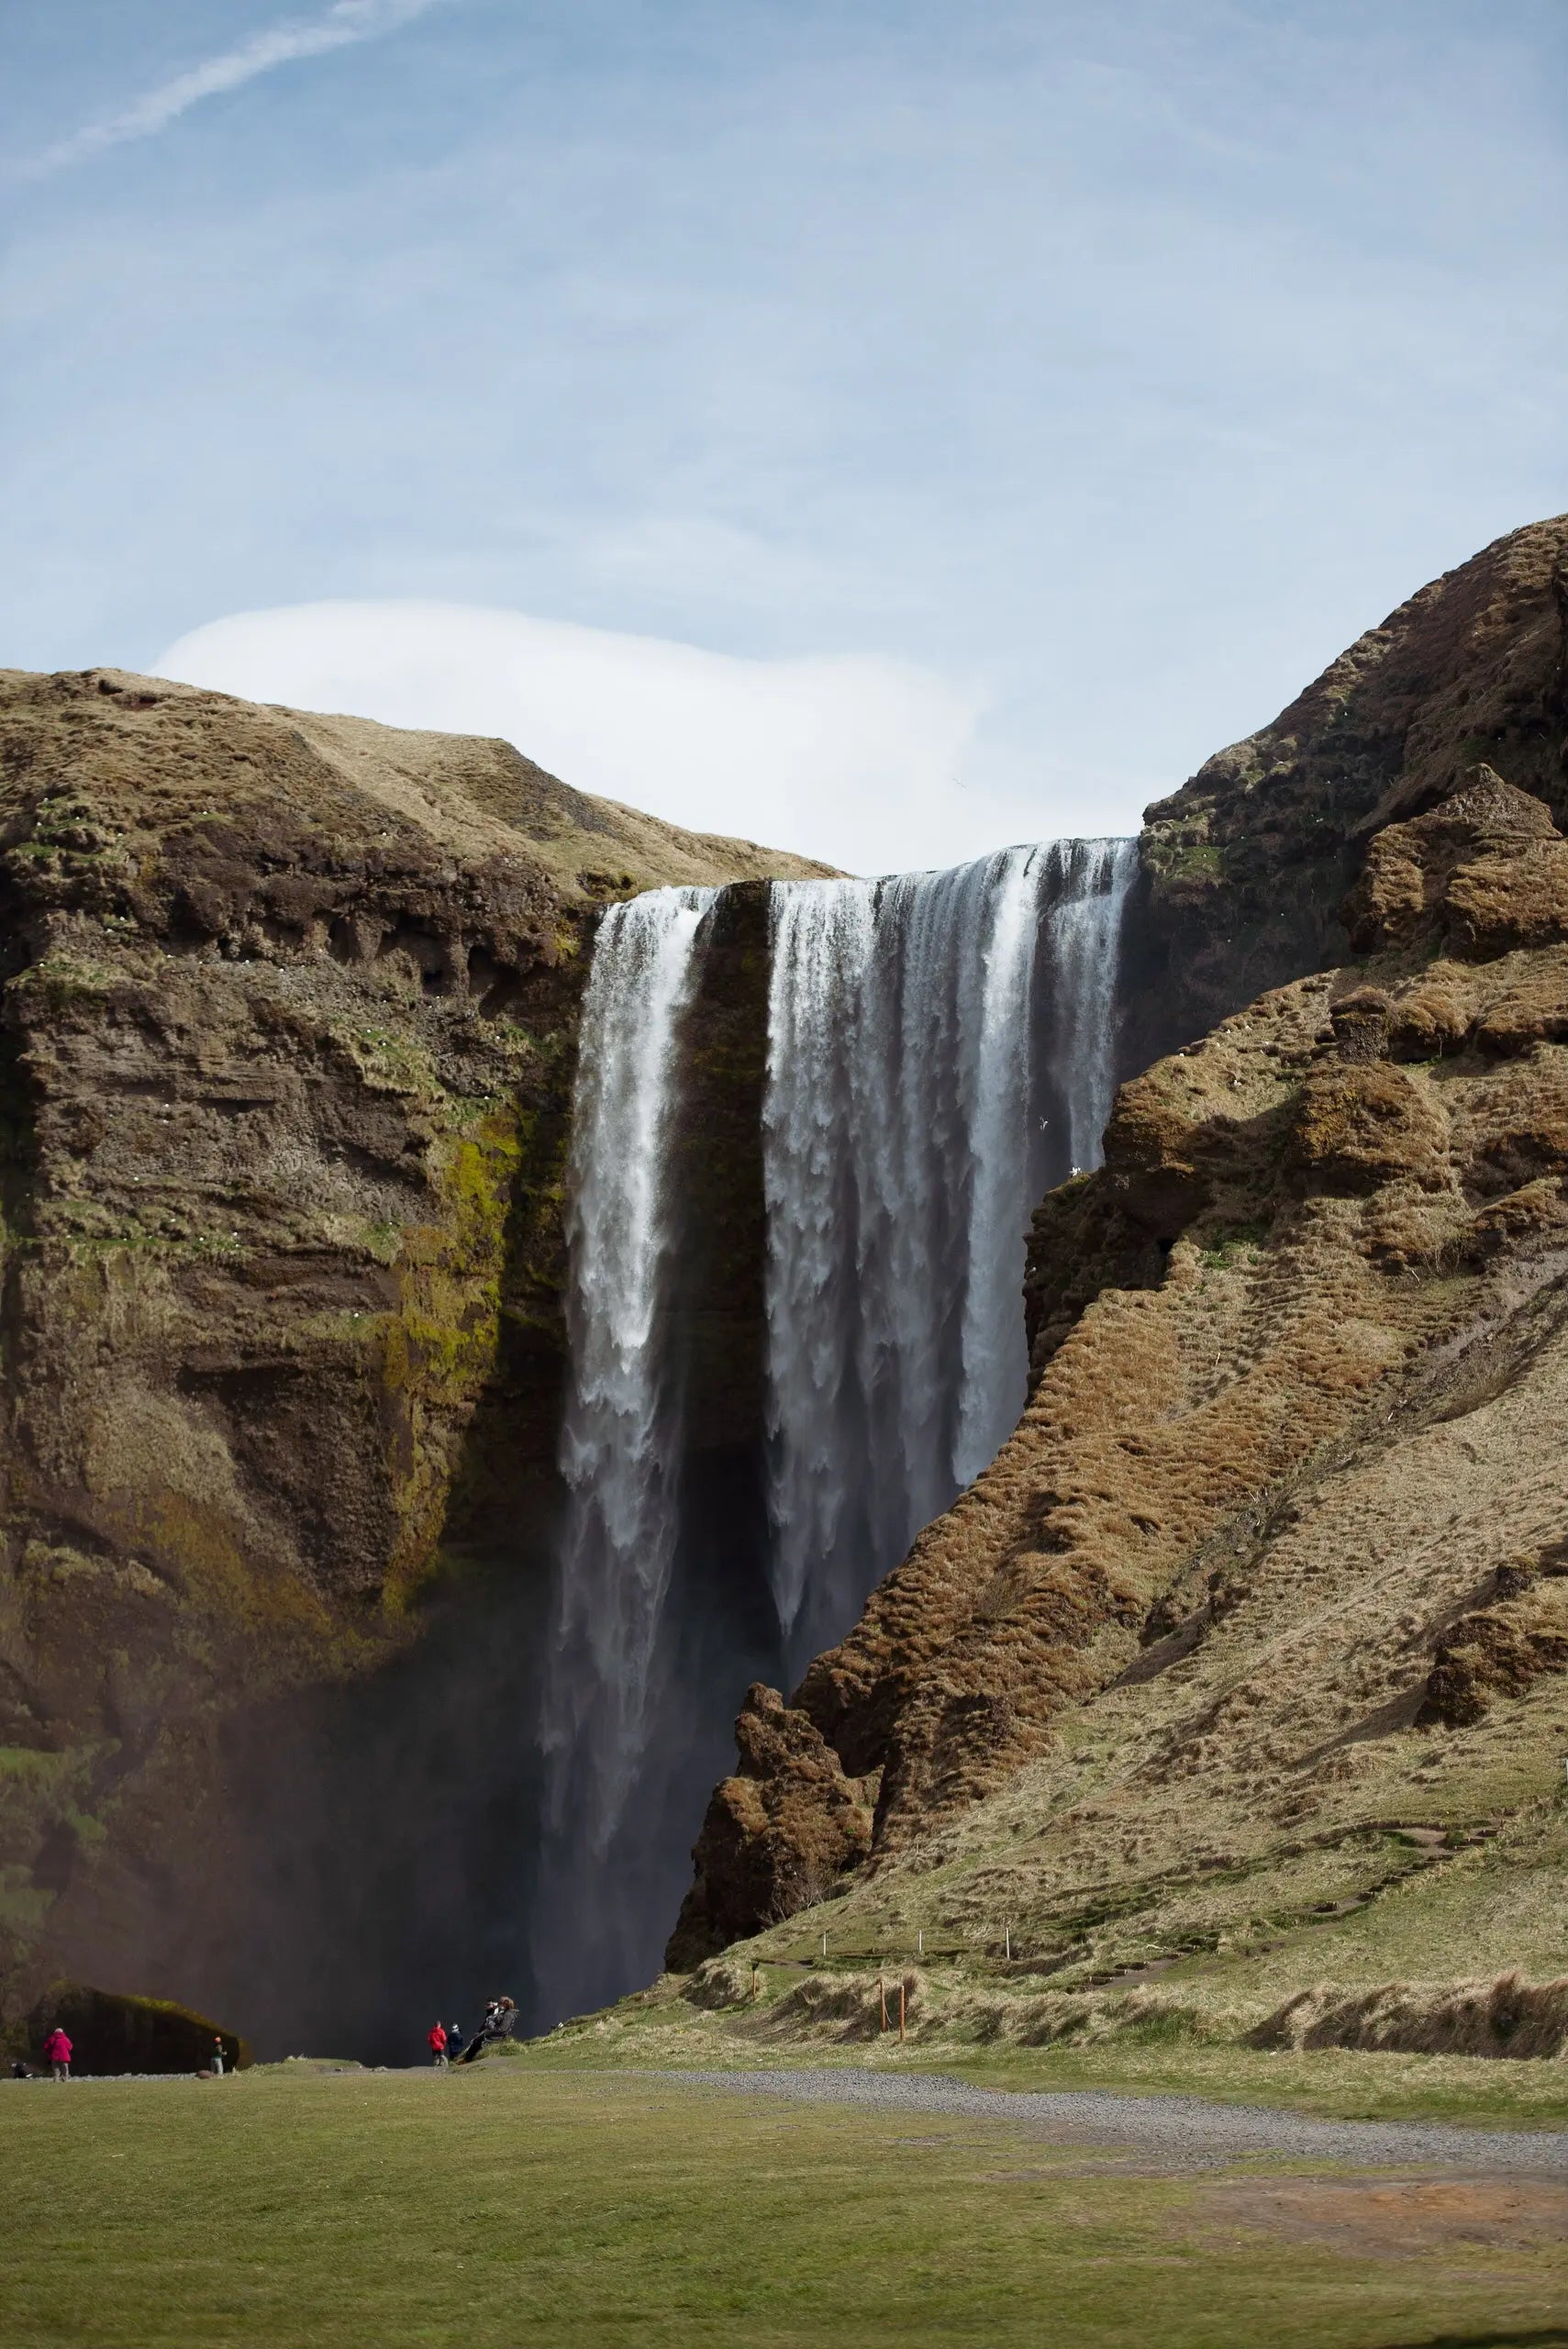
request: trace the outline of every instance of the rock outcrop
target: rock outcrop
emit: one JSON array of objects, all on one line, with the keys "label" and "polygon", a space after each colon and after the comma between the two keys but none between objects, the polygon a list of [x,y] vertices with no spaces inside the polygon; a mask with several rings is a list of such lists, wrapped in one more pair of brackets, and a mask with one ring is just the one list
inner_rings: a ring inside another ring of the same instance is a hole
[{"label": "rock outcrop", "polygon": [[[420,1596],[501,1553],[527,1584],[531,1527],[547,1526],[562,1352],[561,1185],[587,928],[606,899],[662,882],[709,884],[819,869],[738,842],[693,836],[571,790],[500,742],[397,732],[364,722],[256,707],[160,681],[102,673],[0,676],[0,1424],[6,1497],[0,1569],[0,1987],[14,2009],[57,1971],[221,1998],[227,1975],[213,1942],[257,1929],[238,1911],[237,1796],[274,1775],[294,1806],[322,1798],[287,1775],[301,1720],[267,1709],[286,1693],[373,1678],[417,1639]],[[347,1813],[335,1825],[339,1870],[364,1839]]]},{"label": "rock outcrop", "polygon": [[[1408,1807],[1428,1723],[1479,1721],[1491,1705],[1540,1700],[1536,1742],[1568,1711],[1552,1561],[1568,1530],[1568,1482],[1557,1434],[1568,1392],[1568,851],[1546,803],[1477,763],[1440,770],[1435,749],[1380,803],[1344,916],[1351,958],[1274,989],[1122,1086],[1106,1137],[1105,1167],[1052,1193],[1036,1215],[1026,1281],[1035,1386],[1019,1428],[992,1465],[875,1592],[848,1639],[814,1663],[781,1718],[799,1726],[760,1753],[743,1739],[740,1771],[715,1795],[670,1961],[682,1967],[780,1915],[790,1874],[826,1848],[859,1787],[878,1786],[870,1853],[840,1863],[857,1920],[907,1903],[910,1878],[976,1854],[942,1915],[973,1916],[976,1884],[1017,1865],[1016,1918],[1055,1880],[1093,1881],[1354,1815],[1380,1799]],[[1078,1800],[1072,1747],[1095,1737],[1106,1708],[1120,1746],[1114,1799]],[[1563,530],[1520,534],[1532,578]],[[1518,574],[1507,542],[1479,562],[1493,581]],[[1278,831],[1305,818],[1287,777]],[[1535,677],[1540,648],[1529,631],[1516,661]]]},{"label": "rock outcrop", "polygon": [[1340,913],[1371,834],[1447,795],[1455,774],[1484,761],[1539,800],[1559,823],[1568,819],[1568,779],[1562,749],[1568,735],[1568,517],[1512,532],[1423,589],[1358,640],[1269,726],[1213,756],[1180,791],[1146,811],[1140,893],[1130,910],[1122,1073],[1134,1074],[1273,986],[1344,959],[1347,941]]},{"label": "rock outcrop", "polygon": [[248,2069],[255,2059],[247,2041],[204,2016],[171,2001],[103,1992],[70,1980],[50,1984],[14,2037],[40,2067],[45,2043],[56,2028],[62,2028],[72,2043],[72,2067],[74,2076],[110,2076],[130,2074],[211,2072],[220,2052],[225,2071]]}]

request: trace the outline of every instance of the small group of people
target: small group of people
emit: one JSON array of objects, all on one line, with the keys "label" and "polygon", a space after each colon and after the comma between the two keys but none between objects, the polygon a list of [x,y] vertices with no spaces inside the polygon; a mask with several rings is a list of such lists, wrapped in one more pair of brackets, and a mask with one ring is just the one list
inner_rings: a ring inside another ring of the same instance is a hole
[{"label": "small group of people", "polygon": [[[56,2025],[43,2041],[42,2060],[49,2065],[57,2083],[70,2080],[74,2044],[61,2025]],[[227,2070],[227,2051],[222,2034],[216,2034],[208,2069],[214,2076],[223,2077]],[[29,2065],[17,2057],[11,2065],[11,2077],[19,2080],[33,2076]]]},{"label": "small group of people", "polygon": [[436,2021],[426,2036],[435,2068],[444,2069],[455,2063],[470,2064],[477,2060],[486,2045],[512,2036],[518,2014],[515,2002],[509,1996],[492,1999],[486,2007],[484,2021],[465,2043],[459,2024],[447,2025]]}]

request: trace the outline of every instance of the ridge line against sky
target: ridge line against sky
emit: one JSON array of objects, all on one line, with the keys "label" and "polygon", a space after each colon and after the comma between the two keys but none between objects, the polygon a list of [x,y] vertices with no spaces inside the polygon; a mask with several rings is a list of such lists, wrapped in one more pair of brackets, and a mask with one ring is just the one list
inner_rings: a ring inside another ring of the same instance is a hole
[{"label": "ridge line against sky", "polygon": [[25,176],[42,176],[114,146],[156,135],[205,99],[237,91],[248,83],[280,67],[384,37],[450,0],[334,0],[324,15],[312,20],[286,19],[228,50],[217,52],[154,86],[118,113],[87,124],[19,167]]},{"label": "ridge line against sky", "polygon": [[161,667],[247,696],[508,738],[568,780],[692,826],[758,838],[863,872],[971,857],[1021,840],[1124,832],[1211,752],[1268,721],[1360,633],[1485,543],[1563,505],[1564,251],[1568,12],[1542,0],[6,0],[0,149],[11,161],[0,260],[1,663],[40,670]]}]

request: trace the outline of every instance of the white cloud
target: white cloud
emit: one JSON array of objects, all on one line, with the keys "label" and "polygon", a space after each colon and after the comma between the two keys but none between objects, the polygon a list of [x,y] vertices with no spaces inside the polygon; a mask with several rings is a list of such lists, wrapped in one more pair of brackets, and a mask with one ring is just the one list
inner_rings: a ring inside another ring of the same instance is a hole
[{"label": "white cloud", "polygon": [[566,781],[693,829],[740,835],[861,872],[958,863],[1018,837],[1006,800],[964,789],[961,771],[983,707],[979,696],[927,670],[872,656],[751,661],[660,640],[539,619],[510,611],[430,602],[335,602],[234,615],[182,636],[154,664],[159,674],[256,699],[371,717],[394,725],[502,736]]},{"label": "white cloud", "polygon": [[322,16],[309,22],[283,22],[235,48],[206,60],[144,94],[121,111],[85,127],[44,151],[28,169],[33,176],[68,166],[106,148],[157,134],[190,108],[211,96],[226,94],[276,68],[379,37],[428,12],[439,0],[336,0]]}]

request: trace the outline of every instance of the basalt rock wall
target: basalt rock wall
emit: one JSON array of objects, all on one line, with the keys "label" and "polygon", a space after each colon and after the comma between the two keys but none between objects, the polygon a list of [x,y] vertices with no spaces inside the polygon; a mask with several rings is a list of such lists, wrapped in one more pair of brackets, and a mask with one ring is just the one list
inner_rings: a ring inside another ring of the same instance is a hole
[{"label": "basalt rock wall", "polygon": [[[585,941],[598,905],[635,888],[816,870],[737,843],[691,836],[570,790],[503,743],[400,733],[106,672],[0,680],[0,1443],[6,1468],[0,1581],[0,1989],[14,2009],[56,1973],[175,1995],[281,2029],[298,2006],[258,2012],[256,1986],[332,1966],[295,1914],[313,1910],[384,1943],[403,1931],[416,1849],[448,1855],[436,1901],[467,1920],[495,1810],[515,1818],[519,1790],[492,1784],[473,1712],[517,1702],[538,1617],[562,1368],[561,1198]],[[715,1328],[747,1312],[708,1296]]]}]

